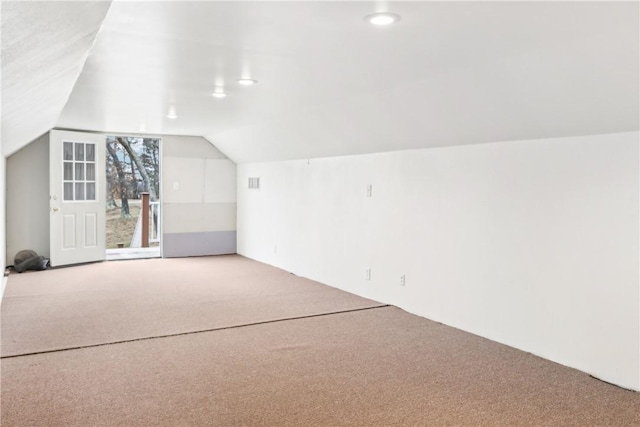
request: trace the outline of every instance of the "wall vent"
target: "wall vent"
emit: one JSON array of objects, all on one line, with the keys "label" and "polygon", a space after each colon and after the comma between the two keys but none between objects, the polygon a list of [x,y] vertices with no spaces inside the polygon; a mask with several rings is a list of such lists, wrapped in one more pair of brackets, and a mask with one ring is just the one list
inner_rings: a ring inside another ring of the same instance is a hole
[{"label": "wall vent", "polygon": [[258,177],[249,177],[248,180],[248,188],[251,189],[259,189],[260,187],[260,178]]}]

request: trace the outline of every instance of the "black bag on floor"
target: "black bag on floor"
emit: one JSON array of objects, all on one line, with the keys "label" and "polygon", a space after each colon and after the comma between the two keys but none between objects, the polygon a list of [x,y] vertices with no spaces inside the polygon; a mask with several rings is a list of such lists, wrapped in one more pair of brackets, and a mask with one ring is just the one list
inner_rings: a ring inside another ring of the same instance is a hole
[{"label": "black bag on floor", "polygon": [[49,266],[49,260],[43,256],[38,256],[36,252],[32,250],[22,250],[15,255],[14,262],[14,268],[19,274],[26,270],[32,270],[39,271],[47,269]]}]

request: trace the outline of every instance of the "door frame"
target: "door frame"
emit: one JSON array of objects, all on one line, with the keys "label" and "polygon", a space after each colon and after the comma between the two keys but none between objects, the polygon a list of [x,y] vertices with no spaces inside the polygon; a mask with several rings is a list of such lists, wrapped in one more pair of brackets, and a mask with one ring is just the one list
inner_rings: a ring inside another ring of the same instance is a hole
[{"label": "door frame", "polygon": [[[164,258],[164,241],[163,237],[164,221],[164,213],[163,180],[163,174],[164,168],[163,161],[164,157],[163,153],[164,147],[164,137],[156,134],[141,134],[133,132],[129,133],[123,132],[110,132],[108,133],[101,133],[105,139],[105,145],[104,149],[106,152],[106,140],[107,136],[120,137],[133,137],[157,139],[159,140],[159,148],[158,152],[159,158],[159,181],[158,196],[160,200],[160,212],[161,210],[159,229],[160,242],[159,246],[160,252],[160,258]],[[105,175],[106,173],[106,153],[104,161],[105,165]],[[106,193],[106,174],[105,176],[105,195]],[[105,240],[106,238],[106,226],[105,228]]]}]

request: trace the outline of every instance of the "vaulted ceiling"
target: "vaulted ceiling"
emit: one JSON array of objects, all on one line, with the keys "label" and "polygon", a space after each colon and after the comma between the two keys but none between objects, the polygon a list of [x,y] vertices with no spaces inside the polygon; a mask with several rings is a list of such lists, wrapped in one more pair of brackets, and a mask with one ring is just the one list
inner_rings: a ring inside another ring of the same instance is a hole
[{"label": "vaulted ceiling", "polygon": [[1,76],[2,82],[2,127],[1,131],[2,153],[7,156],[55,126],[74,86],[109,7],[110,3],[86,2],[46,2],[2,1],[0,5],[1,20],[2,64]]},{"label": "vaulted ceiling", "polygon": [[[630,131],[639,129],[639,37],[638,2],[419,2],[311,1],[285,2],[246,1],[228,2],[2,2],[2,151],[6,156],[53,127],[124,133],[203,135],[236,162],[307,158],[501,141]],[[364,22],[365,15],[386,10],[402,16],[400,21],[388,27],[376,27]],[[258,80],[256,85],[243,87],[236,81],[242,77]],[[215,90],[229,93],[224,99],[212,97]]]}]

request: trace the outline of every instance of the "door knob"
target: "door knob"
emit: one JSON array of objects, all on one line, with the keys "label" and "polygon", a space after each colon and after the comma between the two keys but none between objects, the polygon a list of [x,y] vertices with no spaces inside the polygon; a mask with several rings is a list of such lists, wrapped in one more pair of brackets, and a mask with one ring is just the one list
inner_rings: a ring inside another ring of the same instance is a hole
[{"label": "door knob", "polygon": [[59,211],[59,208],[58,207],[54,207],[53,210],[55,212]]}]

